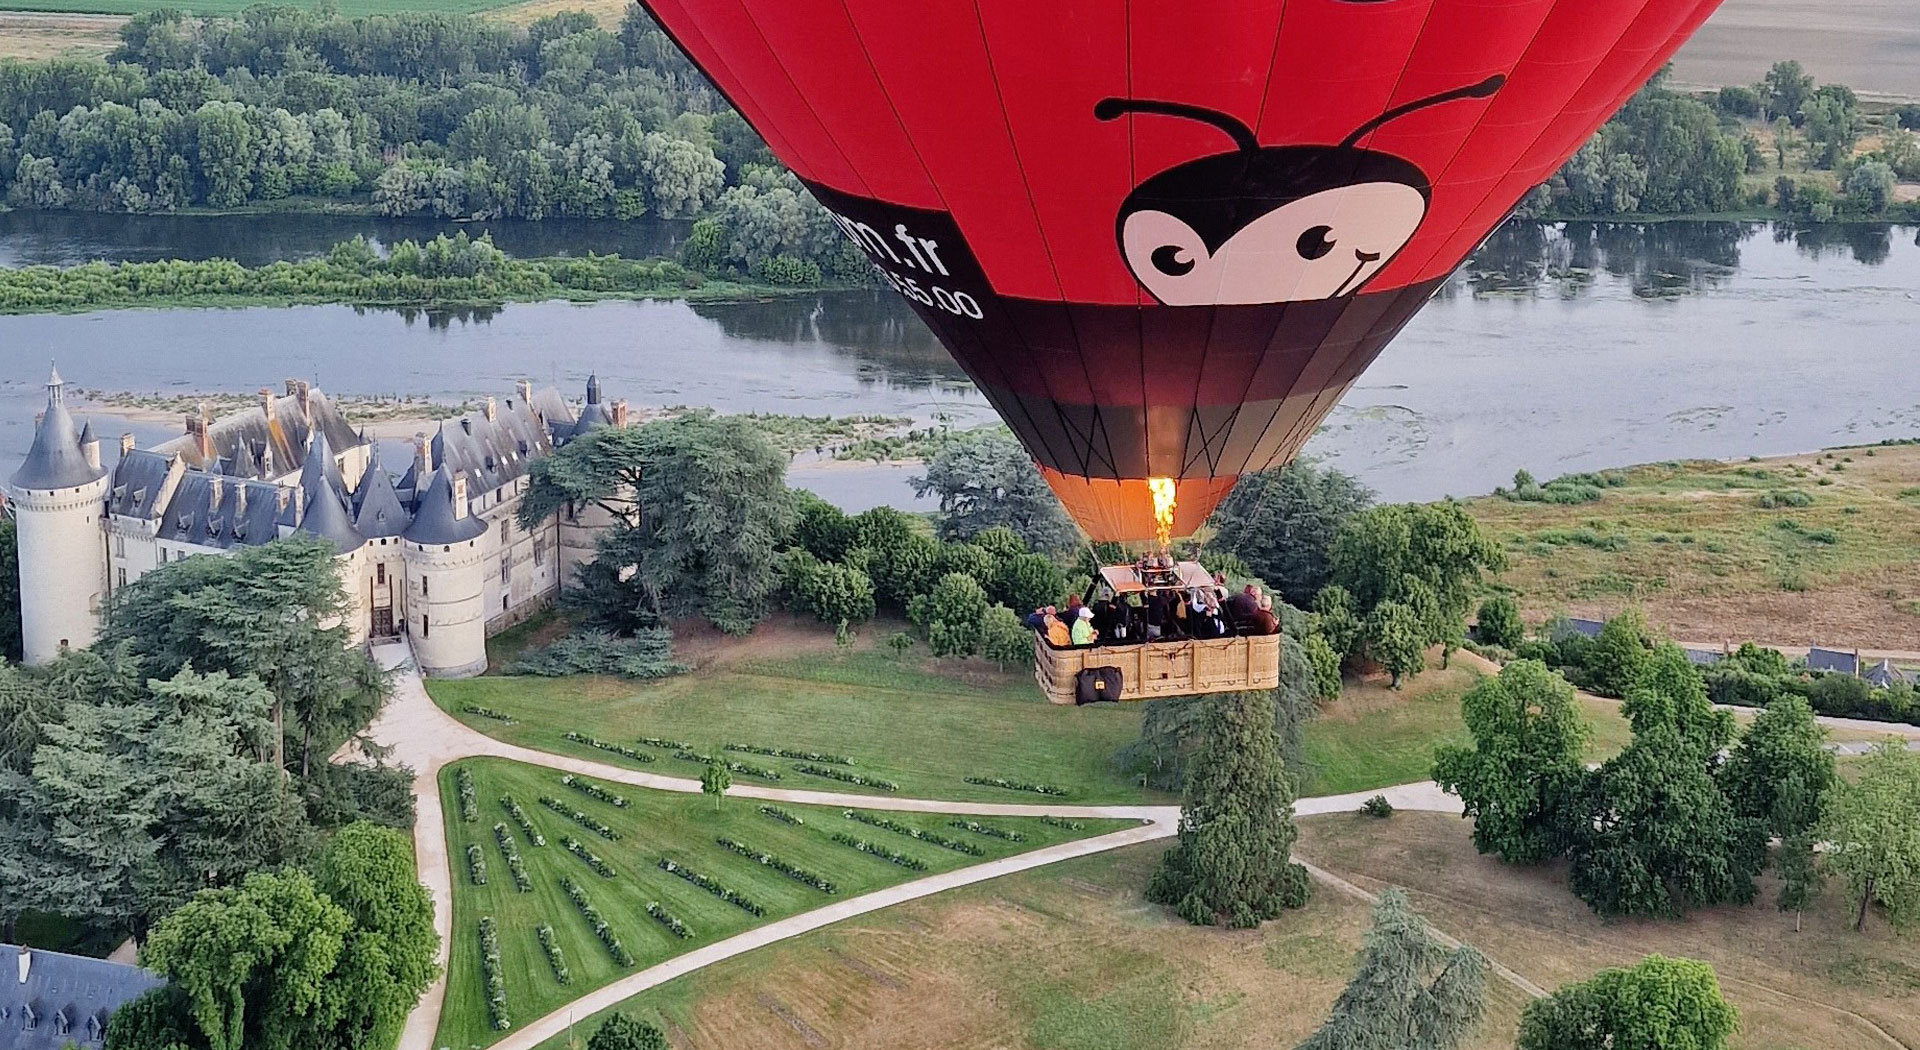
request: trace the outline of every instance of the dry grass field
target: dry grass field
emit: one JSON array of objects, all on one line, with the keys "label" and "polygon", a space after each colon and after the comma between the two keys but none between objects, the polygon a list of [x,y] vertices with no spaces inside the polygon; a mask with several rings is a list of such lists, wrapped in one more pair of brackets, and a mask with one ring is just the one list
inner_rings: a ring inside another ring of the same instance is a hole
[{"label": "dry grass field", "polygon": [[540,18],[561,12],[584,11],[594,16],[599,25],[608,30],[617,29],[626,12],[633,5],[633,0],[525,0],[494,12],[492,16],[519,25],[526,25]]},{"label": "dry grass field", "polygon": [[0,59],[42,60],[61,56],[103,56],[118,44],[118,29],[127,19],[110,15],[0,12]]},{"label": "dry grass field", "polygon": [[1651,465],[1615,472],[1624,484],[1602,488],[1598,501],[1568,505],[1481,498],[1469,510],[1508,552],[1511,566],[1498,582],[1518,595],[1530,623],[1559,612],[1602,619],[1632,604],[1643,608],[1650,622],[1677,638],[1693,641],[1756,639],[1781,644],[1818,644],[1879,649],[1920,649],[1920,446],[1881,446],[1764,460]]},{"label": "dry grass field", "polygon": [[1756,82],[1775,60],[1798,59],[1818,80],[1844,83],[1867,95],[1920,99],[1920,25],[1912,0],[1728,0],[1675,57],[1675,80],[1686,85],[1712,87]]}]

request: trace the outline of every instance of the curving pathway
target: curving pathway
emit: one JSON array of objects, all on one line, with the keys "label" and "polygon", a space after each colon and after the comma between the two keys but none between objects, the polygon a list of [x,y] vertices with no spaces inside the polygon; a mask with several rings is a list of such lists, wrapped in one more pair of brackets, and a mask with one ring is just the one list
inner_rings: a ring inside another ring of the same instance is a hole
[{"label": "curving pathway", "polygon": [[[844,900],[758,927],[623,977],[509,1033],[494,1050],[528,1050],[567,1030],[569,1023],[616,1004],[636,994],[709,965],[856,916],[948,890],[1067,860],[1173,836],[1178,829],[1179,806],[1034,804],[959,802],[736,784],[729,795],[790,803],[957,815],[1018,816],[1139,820],[1139,827],[1049,847],[908,882]],[[437,779],[441,769],[450,762],[472,757],[503,758],[653,790],[699,793],[699,780],[659,775],[525,748],[488,737],[442,711],[427,694],[408,645],[404,641],[375,644],[373,657],[393,674],[393,697],[369,729],[369,738],[416,772],[413,789],[417,810],[414,839],[418,875],[433,899],[441,974],[408,1017],[398,1050],[435,1050],[434,1040],[444,1000],[447,954],[453,941],[452,918],[453,885]],[[1294,811],[1302,816],[1352,811],[1372,795],[1383,794],[1398,809],[1461,814],[1462,804],[1429,781],[1376,790],[1298,799]],[[1343,891],[1363,892],[1312,868]]]}]

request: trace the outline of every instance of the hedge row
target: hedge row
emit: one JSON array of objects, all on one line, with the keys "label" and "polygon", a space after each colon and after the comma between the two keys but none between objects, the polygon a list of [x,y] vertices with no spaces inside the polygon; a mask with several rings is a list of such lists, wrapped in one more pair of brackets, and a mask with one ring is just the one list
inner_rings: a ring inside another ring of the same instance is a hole
[{"label": "hedge row", "polygon": [[501,712],[479,705],[470,704],[462,706],[462,712],[476,716],[501,722],[506,725],[512,725],[517,724],[518,720]]},{"label": "hedge row", "polygon": [[1056,817],[1049,815],[1041,817],[1042,822],[1049,825],[1072,831],[1084,830],[1085,826],[1083,822],[1069,819]]},{"label": "hedge row", "polygon": [[824,766],[800,763],[792,767],[795,771],[808,775],[835,780],[859,786],[876,788],[888,792],[894,792],[899,789],[896,783],[886,780]]},{"label": "hedge row", "polygon": [[467,846],[466,852],[471,883],[477,886],[483,886],[487,884],[486,867],[483,852],[478,844]]},{"label": "hedge row", "polygon": [[495,1031],[507,1031],[511,1026],[503,972],[494,922],[492,918],[484,916],[478,920],[479,939],[482,956],[483,979],[488,1001],[488,1013],[491,1026]]},{"label": "hedge row", "polygon": [[568,731],[565,735],[565,739],[601,750],[617,754],[642,763],[650,763],[654,761],[652,757],[628,746],[604,741],[573,731]]},{"label": "hedge row", "polygon": [[563,951],[558,943],[553,929],[550,925],[542,924],[536,928],[536,935],[545,953],[550,966],[558,983],[564,985],[570,983],[570,972],[566,963]]},{"label": "hedge row", "polygon": [[661,858],[657,864],[660,869],[683,879],[699,887],[720,899],[756,917],[764,917],[765,907],[739,894],[711,877],[684,867],[666,858]]},{"label": "hedge row", "polygon": [[567,773],[561,779],[563,784],[596,799],[620,808],[626,808],[629,800],[595,783]]},{"label": "hedge row", "polygon": [[503,795],[500,800],[502,806],[529,839],[532,846],[543,847],[546,843],[544,837],[532,824],[518,803],[509,795]]},{"label": "hedge row", "polygon": [[871,826],[899,834],[943,848],[974,856],[984,856],[984,851],[972,843],[949,838],[881,816],[847,808],[842,814],[845,818]]},{"label": "hedge row", "polygon": [[593,853],[577,840],[567,836],[563,841],[563,846],[570,852],[577,856],[597,873],[606,878],[613,878],[617,876],[615,870],[597,855]]},{"label": "hedge row", "polygon": [[790,878],[830,895],[837,895],[837,889],[832,883],[819,875],[796,866],[774,855],[753,848],[727,837],[718,837],[715,841],[724,848],[739,855],[755,861]]},{"label": "hedge row", "polygon": [[674,935],[685,940],[694,936],[693,931],[681,920],[670,913],[656,901],[650,901],[644,906],[647,913]]},{"label": "hedge row", "polygon": [[496,823],[493,828],[497,844],[508,866],[518,892],[531,892],[532,886],[531,882],[510,832],[504,823]]},{"label": "hedge row", "polygon": [[901,867],[916,871],[923,871],[927,869],[926,863],[916,858],[902,854],[884,846],[843,833],[836,832],[831,836],[834,841],[864,853],[872,855]]},{"label": "hedge row", "polygon": [[969,820],[954,820],[949,822],[949,826],[981,835],[1000,839],[1012,842],[1025,842],[1025,836],[1019,832],[983,824]]},{"label": "hedge row", "polygon": [[852,759],[842,756],[781,748],[775,748],[739,743],[728,743],[722,746],[726,750],[803,761],[851,766],[855,764]]},{"label": "hedge row", "polygon": [[758,810],[763,814],[782,823],[792,826],[804,826],[804,820],[799,816],[776,806],[768,805],[761,805]]},{"label": "hedge row", "polygon": [[634,959],[592,904],[584,889],[570,878],[564,877],[560,881],[563,890],[592,928],[597,938],[602,942],[617,965],[624,967],[632,967]]},{"label": "hedge row", "polygon": [[469,770],[463,766],[455,770],[458,805],[463,822],[477,822],[477,801],[473,779]]},{"label": "hedge row", "polygon": [[643,745],[669,751],[686,750],[691,750],[692,745],[685,742],[655,737],[639,737],[638,742]]},{"label": "hedge row", "polygon": [[551,810],[565,816],[605,839],[615,841],[621,839],[619,833],[591,816],[575,809],[558,799],[548,796],[541,796],[539,802]]},{"label": "hedge row", "polygon": [[991,786],[1011,790],[1034,793],[1051,796],[1064,796],[1068,793],[1063,789],[1052,785],[1027,782],[996,777],[978,777],[971,776],[964,778],[966,783],[983,786]]},{"label": "hedge row", "polygon": [[[778,781],[782,779],[777,771],[728,759],[722,759],[726,769],[737,774],[772,781]],[[684,749],[675,752],[673,757],[706,765],[714,761],[715,757],[698,753],[689,749]]]}]

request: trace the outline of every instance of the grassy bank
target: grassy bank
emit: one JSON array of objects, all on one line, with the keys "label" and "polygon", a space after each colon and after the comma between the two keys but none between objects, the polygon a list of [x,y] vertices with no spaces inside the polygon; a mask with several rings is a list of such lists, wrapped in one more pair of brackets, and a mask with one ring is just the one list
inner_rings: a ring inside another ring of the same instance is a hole
[{"label": "grassy bank", "polygon": [[1752,639],[1776,643],[1895,649],[1920,647],[1920,445],[1888,445],[1748,461],[1668,463],[1629,468],[1561,488],[1572,503],[1522,501],[1496,496],[1470,501],[1469,510],[1507,551],[1511,565],[1498,582],[1517,597],[1528,620],[1540,621],[1557,612],[1600,618],[1637,604],[1654,625],[1688,642]]},{"label": "grassy bank", "polygon": [[[762,813],[758,803],[732,798],[716,808],[710,798],[608,785],[629,803],[620,808],[563,786],[557,772],[493,759],[450,766],[441,776],[455,886],[454,939],[449,952],[448,988],[436,1046],[481,1046],[495,1041],[482,980],[478,922],[483,915],[494,920],[509,1017],[517,1028],[612,980],[768,922],[925,875],[948,871],[1061,842],[1133,826],[1130,822],[1084,821],[1077,830],[1030,819],[993,819],[983,824],[1024,837],[1018,842],[950,828],[942,816],[886,814],[883,818],[971,846],[979,855],[953,850],[851,819],[838,810],[803,806],[779,807],[804,823],[792,825]],[[830,881],[833,894],[793,879],[720,846],[724,836]],[[631,957],[631,965],[618,963],[562,886],[562,878],[576,883]],[[663,857],[707,877],[763,911],[756,915],[656,866]],[[878,844],[922,866],[913,870],[854,849],[832,838],[836,833]],[[543,795],[604,825],[621,837],[609,841],[539,802]],[[493,828],[503,823],[526,872],[527,888],[520,890]],[[566,964],[567,980],[562,984],[536,933],[547,924]],[[458,801],[458,770],[471,775],[476,820],[464,821]],[[612,877],[598,873],[563,844],[570,837],[611,867]],[[510,794],[545,844],[538,846],[499,800]],[[675,936],[646,909],[650,901],[687,926],[690,936]],[[485,867],[485,885],[475,885],[467,857],[474,846]]]}]

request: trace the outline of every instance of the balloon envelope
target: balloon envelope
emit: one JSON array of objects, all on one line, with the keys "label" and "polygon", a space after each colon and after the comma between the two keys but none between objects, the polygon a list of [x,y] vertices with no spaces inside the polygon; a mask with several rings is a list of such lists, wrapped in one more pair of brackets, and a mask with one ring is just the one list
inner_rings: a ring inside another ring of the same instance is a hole
[{"label": "balloon envelope", "polygon": [[1546,180],[1715,9],[1713,0],[645,0],[658,19],[945,343],[1024,444],[1070,511],[1095,540],[1144,540],[1156,531],[1145,478],[1177,479],[1176,535],[1193,531],[1241,473],[1282,464],[1294,455],[1359,374],[1526,191]]}]

